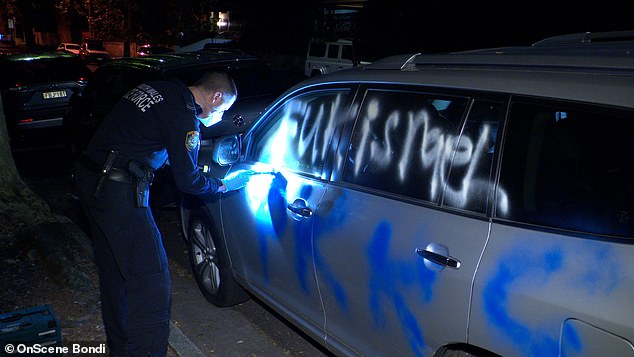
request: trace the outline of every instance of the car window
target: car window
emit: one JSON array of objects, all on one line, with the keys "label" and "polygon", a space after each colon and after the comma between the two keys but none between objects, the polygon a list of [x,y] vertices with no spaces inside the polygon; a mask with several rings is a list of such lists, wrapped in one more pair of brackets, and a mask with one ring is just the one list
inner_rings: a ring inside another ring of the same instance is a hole
[{"label": "car window", "polygon": [[443,205],[479,213],[486,213],[488,205],[493,174],[493,160],[496,148],[497,131],[502,110],[502,103],[476,100],[472,106],[461,134],[451,161],[451,166],[443,198]]},{"label": "car window", "polygon": [[450,162],[452,151],[456,143],[467,102],[466,98],[443,96],[417,92],[370,90],[367,94],[354,130],[343,175],[344,181],[387,192],[394,193],[430,202],[439,202]]},{"label": "car window", "polygon": [[283,88],[279,80],[274,79],[270,71],[264,65],[251,67],[234,69],[229,69],[228,72],[235,82],[238,90],[238,101],[242,97],[249,97],[261,95],[276,95],[282,92]]},{"label": "car window", "polygon": [[283,89],[279,81],[274,79],[269,69],[263,64],[259,63],[251,66],[235,67],[227,69],[226,64],[219,64],[207,66],[192,67],[177,69],[166,73],[166,77],[176,77],[187,85],[193,85],[205,73],[213,71],[227,71],[234,80],[238,91],[238,100],[245,97],[249,97],[261,95],[278,95]]},{"label": "car window", "polygon": [[335,59],[337,59],[339,55],[339,45],[337,44],[329,44],[328,47],[328,52],[327,54],[328,58]]},{"label": "car window", "polygon": [[26,84],[59,81],[75,81],[88,75],[86,68],[77,57],[61,57],[60,58],[40,59],[25,60],[13,61],[9,63],[9,69],[4,72],[8,81],[15,83]]},{"label": "car window", "polygon": [[132,68],[118,67],[111,68],[101,67],[90,80],[87,90],[90,94],[90,96],[98,105],[112,106],[126,93],[140,83],[158,78],[158,74],[145,71],[139,71]]},{"label": "car window", "polygon": [[308,174],[320,178],[324,172],[324,166],[328,152],[331,146],[335,129],[341,126],[348,118],[349,108],[348,104],[350,89],[332,89],[310,92],[296,96],[286,101],[271,114],[266,117],[264,122],[252,132],[251,144],[248,149],[247,156],[248,160],[261,162],[269,164],[275,168],[285,168]]},{"label": "car window", "polygon": [[529,101],[518,101],[512,105],[507,136],[505,144],[498,197],[498,216],[516,221],[590,233],[633,237],[634,229],[634,158],[631,154],[631,139],[634,135],[634,111],[579,105],[563,102],[534,103]]},{"label": "car window", "polygon": [[324,43],[319,42],[315,42],[310,44],[309,51],[309,56],[316,57],[325,57],[326,51],[326,44]]},{"label": "car window", "polygon": [[351,45],[343,45],[342,47],[342,51],[341,58],[344,59],[352,61],[353,59],[353,46]]}]

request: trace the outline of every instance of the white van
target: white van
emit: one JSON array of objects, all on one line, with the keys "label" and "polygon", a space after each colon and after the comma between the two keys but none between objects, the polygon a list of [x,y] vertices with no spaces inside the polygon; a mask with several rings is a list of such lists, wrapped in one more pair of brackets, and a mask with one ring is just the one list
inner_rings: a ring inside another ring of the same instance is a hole
[{"label": "white van", "polygon": [[[309,77],[317,76],[344,69],[350,68],[361,63],[357,63],[354,50],[353,41],[341,39],[333,42],[315,41],[311,41],[308,46],[307,57],[305,63],[305,75]],[[363,64],[369,64],[364,62]]]}]

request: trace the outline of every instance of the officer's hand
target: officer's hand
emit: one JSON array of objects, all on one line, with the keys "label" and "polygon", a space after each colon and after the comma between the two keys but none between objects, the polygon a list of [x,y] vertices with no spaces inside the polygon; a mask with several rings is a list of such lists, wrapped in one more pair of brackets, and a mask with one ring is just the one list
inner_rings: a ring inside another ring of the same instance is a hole
[{"label": "officer's hand", "polygon": [[240,170],[231,173],[221,180],[225,187],[226,187],[226,191],[230,191],[237,190],[243,187],[247,184],[251,177],[251,176],[255,174],[255,171],[249,170]]}]

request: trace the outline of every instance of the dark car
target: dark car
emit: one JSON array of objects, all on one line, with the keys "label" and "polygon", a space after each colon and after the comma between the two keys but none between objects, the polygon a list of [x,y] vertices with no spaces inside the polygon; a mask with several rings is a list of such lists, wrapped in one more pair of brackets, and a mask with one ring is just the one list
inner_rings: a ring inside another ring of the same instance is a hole
[{"label": "dark car", "polygon": [[64,116],[70,108],[69,99],[75,94],[79,95],[85,87],[89,71],[77,56],[69,53],[61,52],[23,53],[0,56],[0,70],[3,75],[0,79],[3,103],[9,134],[14,148],[22,145],[31,133],[35,135],[44,131],[50,133],[62,128]]},{"label": "dark car", "polygon": [[136,53],[137,56],[146,56],[154,54],[160,54],[171,53],[175,52],[174,49],[170,48],[170,47],[151,44],[145,44],[147,45],[139,46]]},{"label": "dark car", "polygon": [[2,39],[4,40],[0,40],[0,55],[11,54],[20,52],[20,47],[16,46],[15,41],[11,40],[6,40]]},{"label": "dark car", "polygon": [[[117,58],[99,67],[92,75],[84,93],[76,96],[72,99],[72,109],[66,117],[66,125],[72,133],[73,145],[76,153],[80,153],[85,147],[97,128],[114,105],[125,93],[142,82],[159,79],[177,79],[190,86],[206,72],[222,70],[228,72],[235,81],[238,91],[238,98],[234,105],[226,112],[221,122],[208,128],[201,126],[201,137],[203,141],[202,153],[208,148],[203,145],[210,139],[247,130],[270,102],[285,89],[284,85],[273,76],[266,62],[254,56],[234,54],[177,53],[179,54],[152,55],[132,58]],[[205,159],[211,155],[200,155],[199,164],[204,165]],[[154,187],[161,185],[155,180]],[[153,193],[153,198],[158,199],[158,195]]]}]

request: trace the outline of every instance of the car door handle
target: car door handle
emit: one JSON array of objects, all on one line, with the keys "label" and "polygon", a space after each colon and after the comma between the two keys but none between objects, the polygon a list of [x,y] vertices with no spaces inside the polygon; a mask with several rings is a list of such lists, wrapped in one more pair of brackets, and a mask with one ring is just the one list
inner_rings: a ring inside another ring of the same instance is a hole
[{"label": "car door handle", "polygon": [[308,218],[312,217],[313,213],[313,211],[308,207],[301,207],[294,204],[288,204],[287,209],[296,214],[303,217]]},{"label": "car door handle", "polygon": [[456,269],[460,269],[460,261],[452,257],[439,254],[425,249],[417,248],[415,252],[425,259],[437,264],[451,268]]}]

